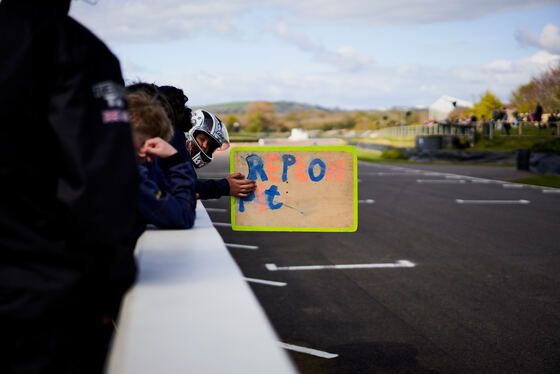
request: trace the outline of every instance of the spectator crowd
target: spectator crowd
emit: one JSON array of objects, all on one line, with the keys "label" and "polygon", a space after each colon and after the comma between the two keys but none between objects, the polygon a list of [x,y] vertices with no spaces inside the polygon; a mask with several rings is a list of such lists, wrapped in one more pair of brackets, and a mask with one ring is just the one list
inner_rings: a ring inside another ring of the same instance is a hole
[{"label": "spectator crowd", "polygon": [[445,126],[454,126],[460,128],[472,128],[483,133],[484,135],[488,135],[491,130],[499,129],[503,129],[508,136],[512,128],[518,128],[522,126],[531,126],[537,128],[540,132],[545,129],[549,129],[551,135],[558,135],[557,130],[560,120],[560,110],[553,111],[550,113],[543,113],[543,109],[541,105],[537,104],[535,110],[528,113],[520,113],[514,108],[496,108],[492,109],[490,118],[483,114],[479,118],[473,113],[469,115],[455,115],[454,111],[450,117],[443,121],[428,121],[423,124],[426,126],[433,126],[437,124]]}]

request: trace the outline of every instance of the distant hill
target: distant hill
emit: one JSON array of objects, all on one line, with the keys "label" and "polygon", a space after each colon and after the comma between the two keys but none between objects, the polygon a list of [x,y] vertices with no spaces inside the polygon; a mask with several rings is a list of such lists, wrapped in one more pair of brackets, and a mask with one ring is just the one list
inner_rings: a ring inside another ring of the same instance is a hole
[{"label": "distant hill", "polygon": [[407,112],[407,111],[419,113],[428,111],[428,107],[420,106],[393,106],[387,111],[400,112]]},{"label": "distant hill", "polygon": [[337,112],[342,111],[337,109],[331,109],[323,107],[316,105],[312,105],[292,102],[286,101],[280,101],[276,102],[273,102],[274,107],[276,112],[281,113],[289,113],[305,111],[311,111],[332,112]]},{"label": "distant hill", "polygon": [[[271,102],[274,106],[276,112],[286,114],[296,112],[309,111],[332,112],[330,113],[339,112],[343,110],[334,109],[330,109],[319,106],[286,101]],[[218,114],[240,114],[245,113],[248,106],[251,102],[234,102],[230,103],[216,104],[196,107],[192,109],[206,109],[211,112]]]},{"label": "distant hill", "polygon": [[236,114],[245,113],[247,106],[252,102],[233,102],[229,103],[216,104],[201,106],[193,107],[192,110],[199,109],[205,109],[213,113],[218,114]]}]

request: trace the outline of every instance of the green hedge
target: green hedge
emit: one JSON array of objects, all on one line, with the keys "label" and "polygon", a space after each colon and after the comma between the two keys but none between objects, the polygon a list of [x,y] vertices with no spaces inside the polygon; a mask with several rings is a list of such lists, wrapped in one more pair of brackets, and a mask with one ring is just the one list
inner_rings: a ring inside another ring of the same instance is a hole
[{"label": "green hedge", "polygon": [[540,142],[535,144],[531,147],[531,151],[534,152],[552,153],[556,154],[560,154],[560,138],[556,138],[556,139]]},{"label": "green hedge", "polygon": [[402,152],[397,150],[385,150],[381,152],[381,157],[382,159],[391,160],[406,160],[407,156]]}]

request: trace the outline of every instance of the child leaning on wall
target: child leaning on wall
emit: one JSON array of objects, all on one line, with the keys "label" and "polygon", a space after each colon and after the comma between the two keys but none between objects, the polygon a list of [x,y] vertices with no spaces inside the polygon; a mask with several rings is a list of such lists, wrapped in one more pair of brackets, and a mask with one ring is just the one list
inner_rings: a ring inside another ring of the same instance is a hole
[{"label": "child leaning on wall", "polygon": [[[146,224],[153,224],[161,228],[172,229],[187,229],[192,227],[195,219],[196,197],[195,186],[196,176],[191,162],[186,162],[167,141],[173,136],[173,130],[170,120],[156,98],[147,95],[141,92],[128,95],[130,119],[137,158],[140,178],[138,206],[138,234],[142,232]],[[158,165],[165,169],[165,174]]]}]

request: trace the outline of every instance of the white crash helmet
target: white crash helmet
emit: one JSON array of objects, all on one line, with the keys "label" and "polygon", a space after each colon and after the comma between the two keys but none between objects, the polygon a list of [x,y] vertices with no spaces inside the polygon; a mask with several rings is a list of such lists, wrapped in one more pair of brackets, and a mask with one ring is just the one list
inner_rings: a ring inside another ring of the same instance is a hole
[{"label": "white crash helmet", "polygon": [[[192,127],[186,135],[188,144],[190,141],[191,147],[196,145],[198,152],[191,158],[196,168],[201,168],[213,160],[213,152],[217,150],[226,150],[229,146],[229,136],[226,128],[219,118],[207,111],[202,109],[191,112],[191,119]],[[211,138],[215,144],[210,150],[208,154],[203,151],[196,139],[196,134],[202,132]]]}]

